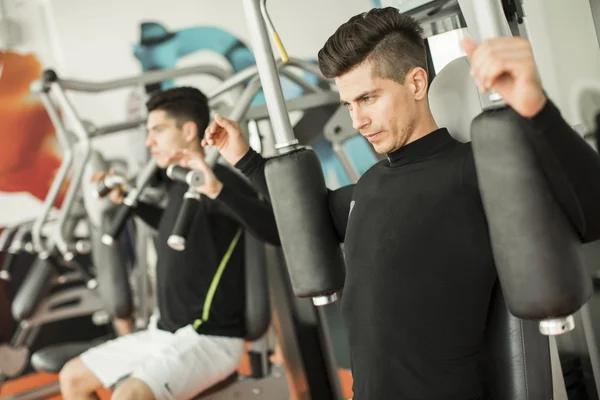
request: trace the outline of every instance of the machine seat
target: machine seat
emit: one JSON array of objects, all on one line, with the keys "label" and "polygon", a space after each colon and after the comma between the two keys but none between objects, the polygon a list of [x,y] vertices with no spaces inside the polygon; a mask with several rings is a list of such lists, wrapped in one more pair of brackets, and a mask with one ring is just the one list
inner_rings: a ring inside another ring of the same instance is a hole
[{"label": "machine seat", "polygon": [[31,356],[31,363],[34,369],[39,372],[58,373],[68,361],[78,356],[87,350],[100,344],[108,340],[109,339],[106,337],[101,338],[90,341],[68,343],[47,347],[38,351]]}]

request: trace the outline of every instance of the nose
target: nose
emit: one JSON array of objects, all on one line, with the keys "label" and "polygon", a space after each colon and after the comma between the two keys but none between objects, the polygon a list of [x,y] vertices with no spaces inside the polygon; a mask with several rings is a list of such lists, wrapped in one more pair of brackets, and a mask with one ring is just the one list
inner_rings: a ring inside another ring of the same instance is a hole
[{"label": "nose", "polygon": [[151,147],[154,143],[155,145],[155,141],[152,138],[151,136],[148,136],[145,141],[146,148],[147,147]]},{"label": "nose", "polygon": [[358,131],[360,131],[368,125],[370,121],[367,115],[362,111],[360,107],[356,106],[352,108],[351,114],[352,124],[354,129]]}]

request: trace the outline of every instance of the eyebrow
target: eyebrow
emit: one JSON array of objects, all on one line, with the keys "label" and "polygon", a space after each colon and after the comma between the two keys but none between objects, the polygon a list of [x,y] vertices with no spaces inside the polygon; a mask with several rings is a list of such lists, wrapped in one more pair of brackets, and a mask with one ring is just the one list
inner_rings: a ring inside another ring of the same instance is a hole
[{"label": "eyebrow", "polygon": [[[358,101],[365,97],[376,94],[381,90],[379,89],[371,89],[373,90],[366,91],[357,96],[353,99],[354,102]],[[347,101],[341,100],[340,99],[340,103],[345,106],[349,104]]]},{"label": "eyebrow", "polygon": [[158,128],[160,128],[166,125],[164,124],[157,124],[150,127],[147,127],[147,131],[149,132]]}]

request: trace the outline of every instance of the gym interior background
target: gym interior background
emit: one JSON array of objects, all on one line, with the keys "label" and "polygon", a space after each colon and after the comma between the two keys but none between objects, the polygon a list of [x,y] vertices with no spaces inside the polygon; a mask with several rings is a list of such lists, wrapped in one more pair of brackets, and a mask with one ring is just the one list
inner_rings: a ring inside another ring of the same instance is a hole
[{"label": "gym interior background", "polygon": [[[2,31],[0,52],[0,230],[36,217],[62,159],[53,127],[42,104],[30,95],[29,85],[40,77],[44,69],[53,68],[60,76],[96,82],[136,75],[144,71],[211,63],[236,73],[254,63],[244,14],[239,0],[125,0],[82,1],[76,0],[0,0],[0,26],[11,28]],[[600,79],[600,61],[597,31],[600,24],[600,0],[531,0],[527,2],[529,35],[546,89],[571,125],[578,126],[583,122],[569,101],[571,88],[577,79]],[[305,60],[315,60],[317,51],[336,28],[351,16],[373,7],[402,4],[402,0],[306,0],[299,2],[270,0],[269,12],[290,55]],[[97,94],[70,93],[69,97],[76,106],[81,118],[99,126],[142,116],[145,93],[143,86]],[[94,139],[93,146],[107,158],[138,165],[145,159],[144,129],[134,129]],[[435,70],[439,71],[449,62],[463,54],[458,45],[458,39],[467,32],[464,28],[430,37],[429,42]],[[323,139],[313,146],[322,163],[328,188],[334,189],[350,182],[327,141]],[[336,359],[340,368],[348,368],[343,328],[337,307],[327,308]],[[377,160],[361,137],[344,145],[360,175]],[[0,341],[7,341],[15,328],[10,315],[9,299],[14,294],[0,281]],[[592,275],[600,272],[600,244],[586,245],[585,256]],[[166,85],[190,85],[211,89],[217,82],[208,78],[187,77],[176,79]],[[594,332],[600,333],[600,293],[589,302]],[[561,338],[559,344],[565,352],[576,351],[579,341],[572,336]],[[286,99],[299,95],[293,88],[286,93]],[[253,104],[260,104],[263,100],[259,95]]]}]

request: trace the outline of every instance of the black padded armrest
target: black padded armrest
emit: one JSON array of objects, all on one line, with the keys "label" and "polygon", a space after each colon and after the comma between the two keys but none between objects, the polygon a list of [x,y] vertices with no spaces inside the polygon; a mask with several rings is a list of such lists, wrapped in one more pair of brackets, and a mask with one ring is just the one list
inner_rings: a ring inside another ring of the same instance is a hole
[{"label": "black padded armrest", "polygon": [[82,342],[74,342],[51,346],[40,350],[33,354],[31,358],[31,363],[34,369],[39,372],[55,373],[59,373],[65,364],[72,359],[78,356],[87,350],[100,344],[108,340],[108,338],[100,338],[92,341]]},{"label": "black padded armrest", "polygon": [[133,297],[128,277],[129,269],[126,251],[126,235],[121,235],[112,246],[106,246],[101,241],[102,232],[107,230],[112,220],[113,210],[109,210],[102,214],[101,230],[91,226],[92,247],[93,245],[92,256],[95,266],[96,277],[98,284],[98,290],[100,297],[108,312],[112,316],[118,318],[129,318],[133,312]]},{"label": "black padded armrest", "polygon": [[12,314],[15,320],[20,321],[31,317],[33,313],[41,301],[51,288],[53,279],[56,275],[56,271],[52,264],[53,261],[49,258],[44,260],[37,257],[33,263],[23,283],[19,289],[12,304]]}]

